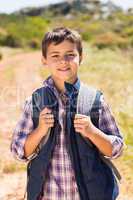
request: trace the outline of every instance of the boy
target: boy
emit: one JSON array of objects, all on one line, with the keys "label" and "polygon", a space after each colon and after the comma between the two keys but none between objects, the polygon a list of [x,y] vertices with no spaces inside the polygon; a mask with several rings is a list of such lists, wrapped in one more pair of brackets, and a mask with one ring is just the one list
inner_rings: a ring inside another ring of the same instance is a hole
[{"label": "boy", "polygon": [[[99,110],[99,121],[98,128],[93,124],[91,118],[85,115],[72,115],[76,113],[76,102],[78,93],[81,83],[78,77],[78,69],[82,59],[82,44],[81,39],[78,33],[67,28],[61,27],[53,30],[45,35],[42,42],[42,63],[49,69],[51,76],[46,79],[43,84],[43,87],[38,89],[33,93],[31,98],[27,100],[24,107],[23,114],[15,129],[11,146],[11,150],[16,157],[21,160],[29,161],[28,170],[27,199],[30,200],[109,200],[115,200],[118,194],[118,187],[112,172],[110,168],[100,159],[100,153],[109,158],[116,158],[121,154],[123,147],[123,140],[113,117],[102,95],[101,94],[100,100],[101,106]],[[93,146],[87,145],[86,140],[90,141]]]}]

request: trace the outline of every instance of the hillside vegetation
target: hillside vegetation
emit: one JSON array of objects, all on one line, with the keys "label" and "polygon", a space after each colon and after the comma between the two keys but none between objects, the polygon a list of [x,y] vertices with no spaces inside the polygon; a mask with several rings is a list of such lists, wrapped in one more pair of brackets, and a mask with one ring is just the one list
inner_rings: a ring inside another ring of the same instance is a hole
[{"label": "hillside vegetation", "polygon": [[80,1],[80,4],[76,4],[76,0],[71,3],[65,2],[45,7],[35,8],[29,8],[23,9],[19,11],[8,15],[6,14],[0,14],[0,45],[4,46],[17,47],[21,47],[40,48],[40,40],[43,36],[45,32],[52,28],[56,26],[67,26],[74,29],[78,30],[82,36],[84,40],[97,47],[101,49],[109,47],[113,49],[117,47],[122,49],[133,48],[133,12],[131,8],[126,12],[109,1],[108,3],[102,4],[97,1]]}]

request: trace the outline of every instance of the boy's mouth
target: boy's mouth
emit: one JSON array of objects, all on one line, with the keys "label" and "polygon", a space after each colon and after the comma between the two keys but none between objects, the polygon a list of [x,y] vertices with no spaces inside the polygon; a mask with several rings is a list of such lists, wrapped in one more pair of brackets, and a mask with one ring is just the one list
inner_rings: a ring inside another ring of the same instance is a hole
[{"label": "boy's mouth", "polygon": [[70,68],[61,68],[63,69],[58,69],[59,71],[63,71],[64,72],[70,70]]}]

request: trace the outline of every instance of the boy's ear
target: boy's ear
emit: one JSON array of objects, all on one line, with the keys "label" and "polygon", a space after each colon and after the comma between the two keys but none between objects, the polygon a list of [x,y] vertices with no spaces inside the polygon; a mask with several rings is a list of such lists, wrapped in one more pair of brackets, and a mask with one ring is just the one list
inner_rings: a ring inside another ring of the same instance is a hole
[{"label": "boy's ear", "polygon": [[46,59],[45,59],[43,55],[41,59],[43,65],[47,65]]},{"label": "boy's ear", "polygon": [[81,64],[83,57],[83,55],[80,55],[79,60],[79,64]]}]

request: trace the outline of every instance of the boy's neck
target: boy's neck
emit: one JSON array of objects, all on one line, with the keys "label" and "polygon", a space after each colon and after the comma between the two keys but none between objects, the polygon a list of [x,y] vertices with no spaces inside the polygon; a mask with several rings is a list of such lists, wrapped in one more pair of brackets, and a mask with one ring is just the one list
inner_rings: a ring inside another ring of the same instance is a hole
[{"label": "boy's neck", "polygon": [[77,78],[72,80],[66,80],[68,81],[61,80],[63,81],[55,79],[52,77],[53,80],[56,87],[59,92],[64,93],[65,91],[65,84],[63,83],[67,82],[71,84],[74,84],[76,82]]}]

